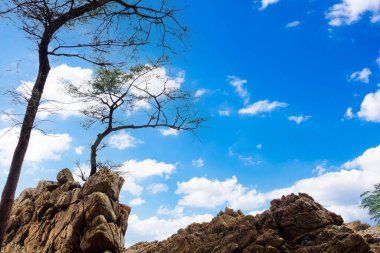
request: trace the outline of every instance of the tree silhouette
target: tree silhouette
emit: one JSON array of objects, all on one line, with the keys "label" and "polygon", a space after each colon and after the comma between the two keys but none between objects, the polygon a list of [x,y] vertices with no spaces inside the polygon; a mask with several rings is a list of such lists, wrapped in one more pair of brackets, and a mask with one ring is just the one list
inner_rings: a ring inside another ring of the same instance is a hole
[{"label": "tree silhouette", "polygon": [[174,51],[168,42],[173,38],[182,39],[186,29],[176,20],[176,8],[169,6],[168,1],[164,0],[153,1],[135,0],[131,1],[127,0],[5,0],[0,2],[0,16],[5,17],[18,26],[26,33],[26,37],[35,42],[38,50],[38,72],[27,106],[22,124],[18,142],[13,155],[6,183],[3,189],[0,206],[0,250],[3,242],[21,170],[32,130],[50,68],[50,57],[74,57],[101,66],[113,64],[108,55],[113,52],[124,52],[129,53],[133,52],[139,47],[156,41],[156,45],[161,46],[164,55],[168,51]]}]

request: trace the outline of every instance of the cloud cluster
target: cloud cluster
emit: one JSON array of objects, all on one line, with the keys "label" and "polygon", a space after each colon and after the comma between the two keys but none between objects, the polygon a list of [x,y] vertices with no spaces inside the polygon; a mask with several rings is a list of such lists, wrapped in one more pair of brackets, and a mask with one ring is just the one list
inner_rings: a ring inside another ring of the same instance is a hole
[{"label": "cloud cluster", "polygon": [[376,91],[377,92],[367,94],[362,102],[360,107],[360,111],[357,113],[360,119],[367,121],[374,122],[380,122],[380,90]]},{"label": "cloud cluster", "polygon": [[351,74],[349,78],[350,80],[357,81],[365,83],[369,83],[369,78],[372,73],[370,69],[368,68],[364,68],[363,70],[359,71],[357,71]]},{"label": "cloud cluster", "polygon": [[341,3],[336,4],[329,8],[328,13],[327,11],[326,17],[329,21],[329,25],[334,26],[350,25],[356,22],[366,13],[371,13],[371,22],[375,23],[380,21],[380,0],[342,0]]},{"label": "cloud cluster", "polygon": [[[125,179],[125,182],[123,186],[123,190],[128,192],[133,195],[138,196],[142,193],[144,189],[139,182],[147,178],[153,177],[157,177],[169,178],[170,174],[174,173],[176,169],[176,166],[172,164],[169,164],[150,159],[147,159],[142,161],[132,160],[125,161],[119,169]],[[167,190],[164,185],[149,185],[148,190],[155,194]]]},{"label": "cloud cluster", "polygon": [[308,115],[303,116],[305,115],[301,115],[299,116],[290,116],[288,117],[289,121],[292,121],[296,123],[297,124],[301,124],[301,123],[306,121],[310,119],[312,117]]},{"label": "cloud cluster", "polygon": [[229,178],[224,181],[216,180],[211,180],[204,177],[201,178],[195,177],[186,182],[178,182],[177,194],[182,195],[177,205],[209,208],[213,208],[226,205],[236,209],[248,210],[254,210],[261,209],[266,206],[271,199],[280,197],[287,194],[294,193],[305,192],[309,194],[328,209],[341,213],[346,221],[351,221],[355,219],[364,219],[368,218],[366,211],[358,208],[361,193],[372,189],[373,185],[380,181],[380,145],[367,150],[359,157],[340,166],[336,171],[326,172],[325,163],[318,167],[314,171],[317,176],[299,180],[289,187],[276,189],[271,191],[262,193],[251,187],[246,187],[239,183],[236,177]]}]

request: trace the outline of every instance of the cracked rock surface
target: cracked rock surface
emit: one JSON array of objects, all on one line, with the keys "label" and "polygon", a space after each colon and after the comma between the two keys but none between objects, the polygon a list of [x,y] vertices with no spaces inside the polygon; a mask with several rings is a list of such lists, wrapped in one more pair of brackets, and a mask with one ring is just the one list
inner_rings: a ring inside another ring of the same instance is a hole
[{"label": "cracked rock surface", "polygon": [[36,188],[25,189],[16,200],[12,211],[11,218],[1,253],[74,253],[121,252],[124,247],[124,236],[127,229],[127,221],[131,208],[118,202],[119,193],[124,182],[123,178],[108,169],[101,169],[82,186],[74,180],[72,174],[68,169],[64,169],[57,174],[57,182],[49,181],[41,181]]}]

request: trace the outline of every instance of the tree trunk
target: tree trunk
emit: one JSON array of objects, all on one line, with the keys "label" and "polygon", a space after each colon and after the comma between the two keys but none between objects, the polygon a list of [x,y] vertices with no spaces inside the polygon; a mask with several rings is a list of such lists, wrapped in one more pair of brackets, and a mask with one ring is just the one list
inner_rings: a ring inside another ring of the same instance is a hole
[{"label": "tree trunk", "polygon": [[33,129],[34,123],[43,91],[50,69],[49,61],[47,51],[47,44],[44,43],[39,45],[39,66],[38,75],[34,85],[30,99],[29,99],[25,115],[23,121],[18,142],[14,152],[6,183],[2,193],[0,205],[0,251],[2,246],[7,228],[12,208],[20,174],[23,163],[27,150],[32,129]]},{"label": "tree trunk", "polygon": [[97,161],[96,159],[97,155],[97,151],[99,146],[102,141],[111,131],[109,128],[102,132],[102,133],[97,135],[97,139],[95,141],[91,146],[91,158],[90,156],[91,169],[90,176],[94,175],[97,171]]}]

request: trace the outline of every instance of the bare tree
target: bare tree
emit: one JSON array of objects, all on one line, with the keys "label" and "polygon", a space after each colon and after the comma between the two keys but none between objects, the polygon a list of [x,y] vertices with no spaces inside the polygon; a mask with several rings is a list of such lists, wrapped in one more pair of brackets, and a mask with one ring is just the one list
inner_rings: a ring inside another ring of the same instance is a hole
[{"label": "bare tree", "polygon": [[38,60],[39,66],[37,75],[26,110],[22,124],[18,142],[14,152],[7,180],[2,193],[0,208],[0,250],[3,242],[23,162],[28,146],[31,133],[50,68],[49,58],[53,56],[74,57],[101,66],[110,65],[111,61],[107,59],[107,54],[116,50],[125,49],[130,52],[140,46],[148,44],[153,38],[165,50],[173,50],[166,42],[171,37],[182,38],[185,28],[180,25],[176,18],[176,9],[169,6],[166,0],[149,1],[139,0],[2,0],[0,4],[0,15],[4,16],[24,31],[27,37],[36,43],[38,50]]},{"label": "bare tree", "polygon": [[[72,96],[78,98],[81,103],[87,104],[86,108],[81,111],[87,119],[83,127],[88,128],[94,124],[100,124],[106,127],[99,133],[91,146],[91,154],[90,158],[91,168],[90,176],[96,173],[97,169],[97,151],[101,148],[102,141],[110,134],[114,132],[126,129],[159,128],[169,128],[178,131],[193,131],[198,128],[205,118],[198,116],[197,111],[193,108],[190,94],[180,89],[175,81],[171,80],[167,77],[161,76],[155,70],[160,68],[147,65],[140,65],[130,69],[127,73],[118,69],[100,68],[95,79],[82,86],[69,85],[67,91]],[[143,115],[136,116],[141,109],[145,107]],[[133,117],[127,117],[133,115]]]}]

